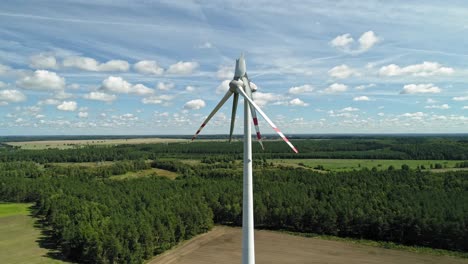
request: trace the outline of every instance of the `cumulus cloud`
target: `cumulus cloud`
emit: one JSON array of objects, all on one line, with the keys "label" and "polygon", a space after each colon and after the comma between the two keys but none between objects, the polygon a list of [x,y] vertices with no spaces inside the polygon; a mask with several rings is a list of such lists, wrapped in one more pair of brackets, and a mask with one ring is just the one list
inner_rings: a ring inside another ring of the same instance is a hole
[{"label": "cumulus cloud", "polygon": [[368,88],[369,88],[377,86],[373,83],[365,85],[360,85],[355,87],[356,90],[364,90]]},{"label": "cumulus cloud", "polygon": [[468,106],[463,106],[462,108],[463,110],[467,110],[468,108]]},{"label": "cumulus cloud", "polygon": [[105,63],[100,63],[96,60],[92,58],[87,57],[75,56],[71,56],[73,57],[68,57],[63,60],[63,67],[70,67],[77,68],[82,70],[91,71],[129,71],[129,62],[122,60],[111,60]]},{"label": "cumulus cloud", "polygon": [[34,72],[26,75],[19,79],[16,83],[19,86],[25,89],[36,90],[60,90],[64,89],[65,85],[65,78],[61,77],[54,72],[49,71],[45,70],[37,70]]},{"label": "cumulus cloud", "polygon": [[420,64],[409,65],[405,67],[401,67],[395,64],[386,65],[380,68],[379,73],[382,76],[396,76],[409,75],[414,76],[425,77],[437,75],[450,75],[454,73],[454,69],[449,67],[444,67],[440,64],[436,62],[428,62],[426,61]]},{"label": "cumulus cloud", "polygon": [[349,33],[341,35],[340,35],[334,38],[330,43],[333,47],[342,48],[350,47],[349,46],[350,44],[354,42],[354,40]]},{"label": "cumulus cloud", "polygon": [[423,117],[427,115],[422,112],[417,112],[413,113],[405,113],[400,116],[405,117],[417,119],[421,119]]},{"label": "cumulus cloud", "polygon": [[44,53],[39,53],[41,54],[34,55],[30,57],[30,62],[29,66],[32,68],[37,69],[54,69],[58,67],[57,61],[55,57],[56,56],[46,54]]},{"label": "cumulus cloud", "polygon": [[435,86],[431,83],[427,84],[412,84],[404,85],[404,87],[400,94],[408,94],[427,93],[440,93],[441,91],[441,89],[439,87]]},{"label": "cumulus cloud", "polygon": [[367,51],[380,41],[380,38],[376,36],[374,32],[372,31],[368,31],[364,33],[363,33],[359,39],[360,46],[360,50],[363,51]]},{"label": "cumulus cloud", "polygon": [[173,96],[167,95],[161,95],[159,96],[152,96],[145,98],[144,98],[140,101],[144,104],[161,104],[166,103],[174,98]]},{"label": "cumulus cloud", "polygon": [[194,100],[189,101],[184,105],[184,109],[197,110],[198,110],[206,106],[206,103],[201,99],[196,99]]},{"label": "cumulus cloud", "polygon": [[372,48],[376,44],[382,40],[372,31],[367,31],[360,36],[358,40],[359,45],[356,48],[356,45],[353,45],[354,41],[353,37],[349,33],[337,36],[329,43],[334,47],[346,52],[353,53],[355,54],[365,52]]},{"label": "cumulus cloud", "polygon": [[91,100],[102,101],[107,102],[111,102],[117,99],[118,98],[114,95],[101,92],[94,91],[84,95],[84,98]]},{"label": "cumulus cloud", "polygon": [[338,66],[336,66],[329,70],[328,72],[329,76],[334,77],[332,78],[344,79],[349,77],[353,75],[357,75],[359,73],[353,69],[344,64]]},{"label": "cumulus cloud", "polygon": [[138,95],[146,95],[153,94],[154,92],[154,90],[145,86],[146,85],[141,84],[137,84],[132,87],[132,93],[134,93]]},{"label": "cumulus cloud", "polygon": [[232,66],[222,66],[218,69],[217,74],[217,78],[221,80],[230,79],[232,79],[234,75],[234,70]]},{"label": "cumulus cloud", "polygon": [[60,101],[56,99],[44,99],[46,100],[42,100],[38,102],[38,105],[56,105],[60,104]]},{"label": "cumulus cloud", "polygon": [[171,82],[166,82],[168,83],[163,82],[159,82],[157,85],[157,87],[160,91],[161,90],[167,91],[173,89],[175,86],[175,84]]},{"label": "cumulus cloud", "polygon": [[356,96],[358,97],[354,97],[353,100],[354,101],[370,101],[370,98],[366,96]]},{"label": "cumulus cloud", "polygon": [[308,84],[304,84],[306,85],[296,86],[289,88],[288,92],[291,94],[302,94],[309,93],[313,91],[314,91],[314,87]]},{"label": "cumulus cloud", "polygon": [[339,93],[347,91],[347,87],[348,88],[346,85],[338,83],[333,83],[322,92],[329,93]]},{"label": "cumulus cloud", "polygon": [[461,96],[457,97],[453,97],[452,100],[457,101],[468,101],[468,96]]},{"label": "cumulus cloud", "polygon": [[77,107],[77,103],[74,101],[65,101],[58,105],[57,104],[57,109],[63,111],[76,111]]},{"label": "cumulus cloud", "polygon": [[270,102],[274,101],[278,101],[283,98],[280,97],[282,96],[272,93],[267,93],[257,92],[253,94],[253,98],[255,103],[260,106],[264,106]]},{"label": "cumulus cloud", "polygon": [[448,109],[451,107],[447,104],[443,104],[441,105],[433,105],[425,106],[426,109],[441,109],[443,110]]},{"label": "cumulus cloud", "polygon": [[154,90],[145,86],[146,85],[140,84],[133,85],[122,78],[121,77],[109,76],[109,77],[104,80],[103,80],[102,84],[100,88],[103,91],[113,93],[123,93],[127,94],[131,93],[139,95],[146,95],[153,94]]},{"label": "cumulus cloud", "polygon": [[186,62],[180,61],[170,66],[169,67],[167,71],[167,72],[171,74],[183,75],[187,75],[192,73],[192,72],[198,68],[199,64],[196,62]]},{"label": "cumulus cloud", "polygon": [[12,103],[25,101],[26,100],[26,96],[20,91],[16,90],[0,90],[0,102],[8,103],[10,102]]},{"label": "cumulus cloud", "polygon": [[290,105],[295,106],[302,106],[304,107],[309,105],[310,104],[306,103],[300,99],[298,98],[294,98],[296,99],[293,99],[290,101],[289,102]]},{"label": "cumulus cloud", "polygon": [[89,114],[87,113],[89,112],[79,112],[78,115],[79,118],[87,118]]},{"label": "cumulus cloud", "polygon": [[216,94],[223,94],[227,92],[229,88],[229,86],[230,80],[224,80],[216,89]]},{"label": "cumulus cloud", "polygon": [[185,91],[189,92],[193,92],[197,89],[193,86],[189,86],[191,85],[187,86],[186,85]]},{"label": "cumulus cloud", "polygon": [[164,71],[164,69],[163,68],[159,66],[157,62],[153,60],[142,60],[133,65],[133,67],[138,73],[145,74],[158,75],[162,75]]},{"label": "cumulus cloud", "polygon": [[435,103],[438,101],[430,98],[429,97],[426,101],[426,103],[429,103],[427,104],[431,103]]},{"label": "cumulus cloud", "polygon": [[351,107],[348,107],[341,109],[340,112],[349,112],[360,111],[358,110],[360,109]]}]

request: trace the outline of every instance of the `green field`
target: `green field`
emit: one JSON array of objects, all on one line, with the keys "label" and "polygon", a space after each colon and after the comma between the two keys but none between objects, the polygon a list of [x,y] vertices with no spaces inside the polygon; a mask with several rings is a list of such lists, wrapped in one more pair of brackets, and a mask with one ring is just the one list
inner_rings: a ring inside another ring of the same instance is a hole
[{"label": "green field", "polygon": [[[387,170],[389,166],[394,166],[395,169],[400,169],[403,164],[407,165],[412,169],[417,169],[418,166],[424,166],[425,169],[431,169],[431,163],[433,167],[436,164],[441,164],[443,168],[439,170],[445,170],[450,168],[454,168],[455,164],[461,162],[454,160],[382,160],[374,159],[376,160],[364,159],[274,159],[270,161],[277,165],[306,167],[312,169],[317,167],[319,165],[323,166],[324,170],[337,171],[347,171],[358,170],[364,168],[372,169],[374,167],[380,170]],[[438,171],[438,169],[434,169],[431,171]]]},{"label": "green field", "polygon": [[49,249],[41,248],[38,241],[41,239],[41,230],[34,227],[36,221],[30,215],[30,208],[31,204],[5,203],[0,203],[0,263],[29,263],[33,264],[38,263],[65,263],[62,261],[53,259],[47,256]]},{"label": "green field", "polygon": [[173,172],[161,169],[156,168],[152,168],[150,169],[142,170],[134,172],[128,172],[124,174],[112,176],[109,178],[117,180],[130,179],[145,177],[156,176],[165,177],[171,179],[175,179],[177,176],[177,174]]}]

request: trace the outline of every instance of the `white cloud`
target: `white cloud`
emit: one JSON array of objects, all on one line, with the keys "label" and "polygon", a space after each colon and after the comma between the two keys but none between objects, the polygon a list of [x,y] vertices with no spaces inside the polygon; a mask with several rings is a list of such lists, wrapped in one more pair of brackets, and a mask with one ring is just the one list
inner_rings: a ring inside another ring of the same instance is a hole
[{"label": "white cloud", "polygon": [[61,104],[57,105],[57,109],[63,111],[75,111],[77,108],[77,103],[74,101],[65,101]]},{"label": "white cloud", "polygon": [[356,90],[364,90],[368,88],[369,88],[377,86],[373,83],[365,85],[360,85],[355,87]]},{"label": "white cloud", "polygon": [[102,90],[118,93],[130,93],[131,91],[132,85],[128,82],[121,78],[122,77],[109,76],[109,77],[104,80],[103,80],[101,88]]},{"label": "white cloud", "polygon": [[142,60],[133,65],[133,68],[138,72],[142,74],[162,75],[164,71],[164,69],[158,65],[159,64],[155,61],[149,60]]},{"label": "white cloud", "polygon": [[347,91],[347,87],[348,88],[346,85],[338,83],[333,83],[327,88],[322,92],[329,93],[338,93]]},{"label": "white cloud", "polygon": [[201,99],[197,99],[189,101],[184,105],[184,109],[186,109],[197,110],[202,108],[206,106],[206,103]]},{"label": "white cloud", "polygon": [[94,91],[96,92],[91,92],[87,94],[84,95],[84,98],[91,100],[102,101],[107,102],[111,102],[117,99],[116,95],[99,92]]},{"label": "white cloud", "polygon": [[304,107],[309,105],[310,104],[306,103],[300,99],[298,98],[294,98],[296,99],[293,99],[290,101],[289,102],[290,105],[295,106],[302,106]]},{"label": "white cloud", "polygon": [[120,77],[110,76],[103,81],[100,89],[104,91],[116,93],[125,93],[127,94],[131,93],[139,95],[148,95],[154,93],[153,89],[149,88],[142,84],[139,84],[133,85],[126,81],[122,78]]},{"label": "white cloud", "polygon": [[426,103],[429,103],[427,104],[431,103],[435,103],[438,101],[430,98],[429,97],[426,101]]},{"label": "white cloud", "polygon": [[270,102],[275,101],[282,99],[281,96],[273,93],[267,93],[257,92],[253,94],[253,98],[255,103],[260,106],[264,106]]},{"label": "white cloud", "polygon": [[467,110],[468,108],[468,106],[463,106],[462,108],[463,110]]},{"label": "white cloud", "polygon": [[30,62],[29,66],[32,68],[37,69],[54,69],[58,66],[56,58],[54,56],[45,54],[43,53],[39,53],[41,54],[34,55],[30,57]]},{"label": "white cloud", "polygon": [[426,109],[448,109],[451,107],[447,104],[443,104],[441,105],[435,105],[425,106]]},{"label": "white cloud", "polygon": [[0,101],[8,103],[9,102],[21,102],[26,100],[27,99],[25,95],[20,91],[16,90],[0,90]]},{"label": "white cloud", "polygon": [[224,80],[216,89],[216,94],[222,94],[226,93],[229,89],[229,86],[230,80]]},{"label": "white cloud", "polygon": [[436,62],[429,62],[425,61],[424,63],[411,65],[405,67],[401,67],[395,64],[386,65],[380,68],[379,73],[382,76],[394,76],[409,75],[414,76],[425,77],[437,75],[450,75],[454,73],[454,69],[449,67],[444,67],[440,64]]},{"label": "white cloud", "polygon": [[171,74],[186,75],[191,74],[194,70],[198,68],[199,64],[195,62],[186,62],[180,61],[175,64],[171,65],[170,65],[167,71],[167,72]]},{"label": "white cloud", "polygon": [[0,82],[0,89],[7,87],[7,84],[1,81]]},{"label": "white cloud", "polygon": [[360,111],[358,110],[360,109],[351,107],[348,107],[341,109],[340,112],[351,112]]},{"label": "white cloud", "polygon": [[315,88],[308,84],[304,84],[306,85],[297,86],[289,88],[288,92],[291,94],[302,94],[312,92],[314,89]]},{"label": "white cloud", "polygon": [[93,58],[77,56],[71,56],[73,57],[68,57],[63,60],[63,67],[70,67],[77,68],[82,70],[91,71],[128,71],[129,65],[127,61],[121,60],[111,60],[105,63],[100,63]]},{"label": "white cloud", "polygon": [[354,97],[353,100],[354,101],[370,101],[370,98],[366,96],[356,96],[358,97]]},{"label": "white cloud", "polygon": [[452,100],[457,101],[468,101],[468,96],[461,96],[457,97],[453,97]]},{"label": "white cloud", "polygon": [[359,50],[362,51],[367,51],[380,41],[380,38],[376,36],[374,32],[372,31],[368,31],[364,33],[363,33],[359,39],[358,40],[360,44],[360,46]]},{"label": "white cloud", "polygon": [[56,105],[60,104],[60,101],[56,99],[44,99],[46,100],[42,100],[38,102],[38,105]]},{"label": "white cloud", "polygon": [[173,96],[169,95],[161,95],[159,96],[152,96],[145,98],[144,98],[140,101],[144,104],[159,104],[166,103],[174,98]]},{"label": "white cloud", "polygon": [[185,91],[189,92],[193,92],[197,89],[193,86],[189,86],[191,85],[187,86],[186,85]]},{"label": "white cloud", "polygon": [[217,74],[217,78],[221,80],[230,79],[232,79],[234,75],[234,70],[232,66],[222,66],[218,69]]},{"label": "white cloud", "polygon": [[137,84],[132,87],[132,93],[134,93],[138,95],[146,95],[153,94],[154,92],[154,90],[145,86],[146,85],[141,84]]},{"label": "white cloud", "polygon": [[65,85],[65,78],[61,77],[54,72],[52,72],[45,70],[36,70],[35,72],[26,75],[19,79],[16,83],[19,86],[26,89],[35,90],[60,90],[64,89]]},{"label": "white cloud", "polygon": [[157,84],[157,88],[160,90],[168,91],[169,90],[173,89],[175,86],[175,84],[171,82],[163,83],[165,82],[160,82]]},{"label": "white cloud", "polygon": [[83,118],[87,118],[89,114],[87,113],[89,112],[79,112],[78,115],[78,117]]},{"label": "white cloud", "polygon": [[349,33],[341,35],[340,35],[335,38],[330,42],[333,47],[343,48],[348,47],[352,42],[353,44],[354,40],[350,35]]},{"label": "white cloud", "polygon": [[344,79],[349,77],[353,75],[357,75],[357,72],[353,69],[344,64],[338,66],[336,66],[329,70],[328,72],[329,76],[334,77],[332,78]]},{"label": "white cloud", "polygon": [[418,119],[419,119],[427,115],[422,112],[416,112],[414,113],[405,113],[400,116],[405,117],[413,118]]},{"label": "white cloud", "polygon": [[67,86],[68,89],[76,90],[80,88],[80,85],[76,83],[73,83],[68,85]]},{"label": "white cloud", "polygon": [[400,94],[407,94],[426,93],[440,93],[441,91],[441,89],[439,87],[435,86],[431,83],[427,84],[412,84],[404,85],[404,87]]},{"label": "white cloud", "polygon": [[332,46],[346,52],[354,54],[361,53],[369,50],[376,44],[382,40],[372,31],[368,31],[363,33],[358,40],[359,46],[352,49],[353,44],[354,40],[349,33],[340,35],[335,38],[330,42]]},{"label": "white cloud", "polygon": [[56,99],[62,100],[67,99],[73,97],[73,94],[69,93],[64,92],[66,91],[60,90],[56,92],[53,97]]}]

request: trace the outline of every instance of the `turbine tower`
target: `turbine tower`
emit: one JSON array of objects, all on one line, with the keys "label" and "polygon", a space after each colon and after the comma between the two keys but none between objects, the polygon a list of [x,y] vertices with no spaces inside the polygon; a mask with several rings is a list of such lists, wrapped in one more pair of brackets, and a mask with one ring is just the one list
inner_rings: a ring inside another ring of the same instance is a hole
[{"label": "turbine tower", "polygon": [[250,120],[252,117],[256,132],[257,138],[263,150],[262,139],[258,125],[258,121],[256,112],[258,111],[267,122],[281,137],[296,154],[298,151],[277,127],[260,108],[253,100],[252,93],[256,91],[256,85],[251,82],[247,76],[244,56],[242,53],[240,58],[236,60],[235,73],[233,79],[229,84],[229,89],[221,100],[205,120],[192,138],[194,140],[209,121],[230,97],[234,94],[233,101],[229,140],[231,143],[234,126],[239,95],[242,95],[244,99],[244,144],[243,167],[243,211],[242,234],[242,264],[255,264],[254,236],[253,188],[252,171],[252,148],[251,125]]}]

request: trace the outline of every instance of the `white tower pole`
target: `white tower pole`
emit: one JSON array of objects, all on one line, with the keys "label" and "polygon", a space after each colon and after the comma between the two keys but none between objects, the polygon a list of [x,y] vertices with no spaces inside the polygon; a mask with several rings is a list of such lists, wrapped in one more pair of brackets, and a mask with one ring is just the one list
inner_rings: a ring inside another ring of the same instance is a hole
[{"label": "white tower pole", "polygon": [[249,101],[244,98],[244,150],[243,165],[244,163],[243,172],[243,214],[242,237],[242,264],[255,264],[254,230],[253,194],[252,164],[252,150],[251,127],[251,123],[250,121],[251,117],[249,105]]}]

